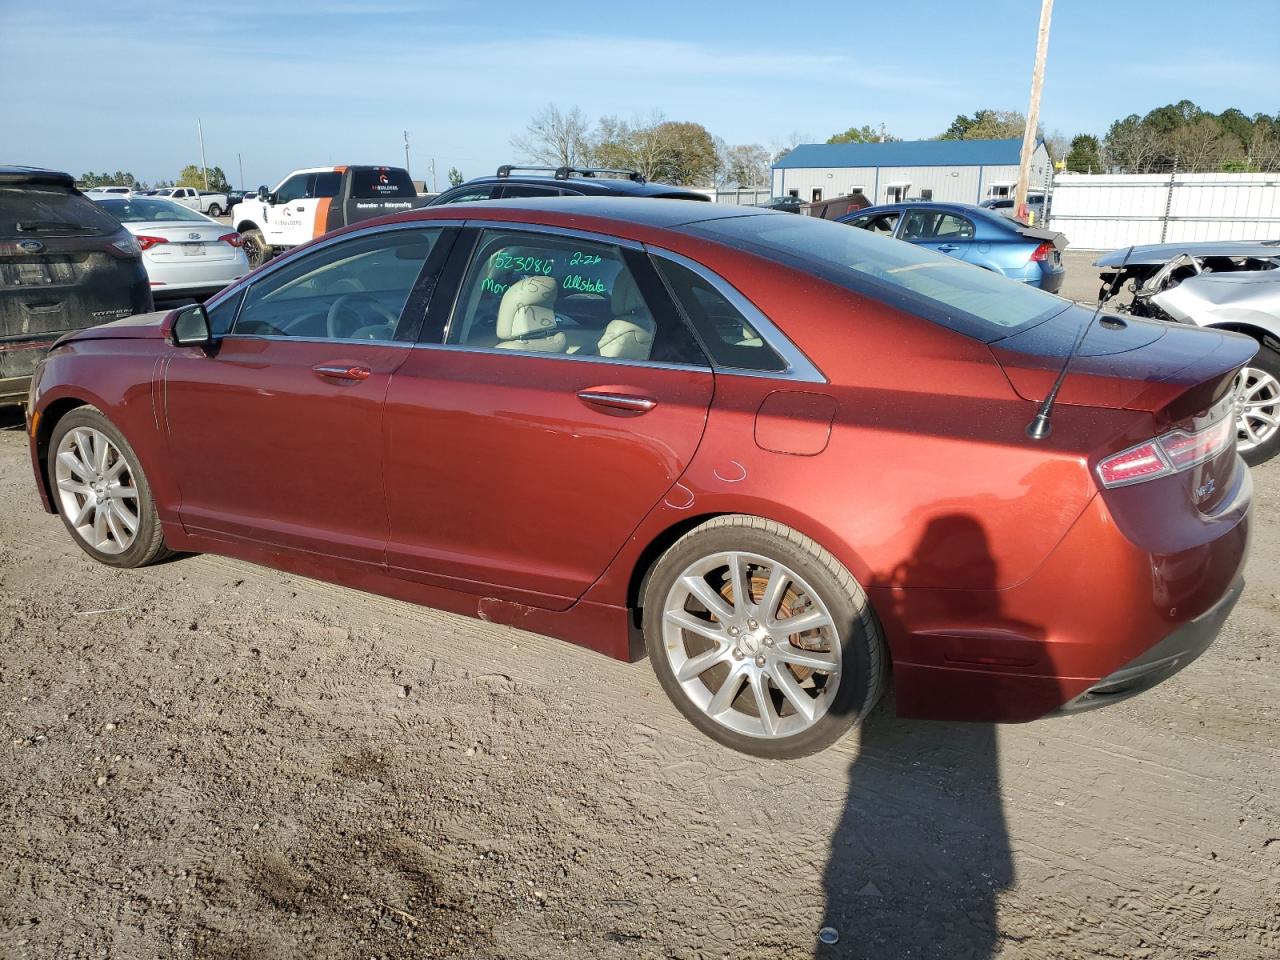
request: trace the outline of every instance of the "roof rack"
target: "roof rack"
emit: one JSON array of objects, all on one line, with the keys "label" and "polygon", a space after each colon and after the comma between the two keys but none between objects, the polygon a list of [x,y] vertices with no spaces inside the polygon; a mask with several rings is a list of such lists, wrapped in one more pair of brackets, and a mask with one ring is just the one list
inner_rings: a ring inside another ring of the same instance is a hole
[{"label": "roof rack", "polygon": [[505,164],[498,167],[497,176],[501,178],[509,177],[513,171],[529,171],[552,172],[554,179],[566,180],[575,175],[590,178],[605,174],[619,175],[624,178],[640,184],[646,182],[646,178],[638,171],[618,168],[600,168],[561,166],[557,167],[547,166],[529,166]]}]

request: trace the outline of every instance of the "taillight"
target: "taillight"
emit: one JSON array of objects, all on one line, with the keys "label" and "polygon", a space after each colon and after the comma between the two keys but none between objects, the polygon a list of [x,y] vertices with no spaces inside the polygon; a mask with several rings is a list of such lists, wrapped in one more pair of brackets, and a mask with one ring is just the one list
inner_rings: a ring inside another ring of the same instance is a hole
[{"label": "taillight", "polygon": [[136,239],[142,251],[146,251],[157,245],[164,244],[169,242],[168,238],[144,235],[137,235]]},{"label": "taillight", "polygon": [[1055,248],[1053,242],[1047,241],[1038,245],[1031,254],[1030,259],[1031,262],[1042,262],[1048,260],[1051,256]]},{"label": "taillight", "polygon": [[235,248],[239,248],[243,246],[243,238],[239,233],[234,232],[219,236],[218,240],[226,243]]},{"label": "taillight", "polygon": [[135,238],[131,234],[123,239],[114,241],[110,245],[110,249],[118,256],[127,258],[140,257],[143,249]]},{"label": "taillight", "polygon": [[1182,430],[1175,430],[1110,456],[1099,463],[1096,470],[1103,487],[1113,488],[1171,475],[1213,458],[1233,445],[1236,439],[1236,429],[1234,417],[1227,415],[1201,430],[1193,433]]}]

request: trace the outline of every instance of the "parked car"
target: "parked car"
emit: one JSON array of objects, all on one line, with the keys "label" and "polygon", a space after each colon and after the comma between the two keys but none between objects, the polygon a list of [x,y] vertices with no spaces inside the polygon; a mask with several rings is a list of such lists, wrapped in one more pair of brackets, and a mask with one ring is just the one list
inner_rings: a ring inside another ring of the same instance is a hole
[{"label": "parked car", "polygon": [[1063,234],[1027,225],[973,205],[953,203],[909,202],[872,207],[839,221],[861,229],[913,243],[1052,293],[1060,290],[1065,274],[1061,254],[1068,244]]},{"label": "parked car", "polygon": [[711,201],[707,194],[686,188],[649,181],[637,171],[605,168],[532,166],[527,167],[507,164],[499,167],[495,176],[476,178],[442,193],[431,200],[429,206],[497,199],[568,196],[596,196],[641,197]]},{"label": "parked car", "polygon": [[[1049,206],[1044,193],[1029,192],[1027,198],[1027,205],[1030,216],[1028,222],[1035,224],[1045,224],[1049,213]],[[1011,197],[996,197],[984,200],[978,205],[986,209],[994,210],[1004,216],[1017,219],[1014,208],[1015,198]]]},{"label": "parked car", "polygon": [[825,200],[813,201],[805,205],[804,211],[810,216],[830,220],[838,220],[858,211],[871,207],[871,201],[861,191]]},{"label": "parked car", "polygon": [[88,197],[93,198],[100,196],[129,196],[134,192],[133,188],[129,186],[119,185],[103,185],[90,188],[84,191],[84,195]]},{"label": "parked car", "polygon": [[907,716],[1013,722],[1114,702],[1169,677],[1210,645],[1239,594],[1248,541],[1251,479],[1236,453],[1229,383],[1256,348],[1241,335],[1132,318],[1093,327],[1084,356],[1059,393],[1049,440],[1030,440],[1025,429],[1092,311],[930,251],[810,217],[662,200],[566,197],[486,203],[482,223],[459,225],[458,207],[429,208],[340,231],[265,266],[203,305],[121,321],[64,339],[36,381],[29,443],[39,494],[84,551],[107,565],[136,568],[177,550],[221,553],[567,639],[627,659],[638,628],[662,686],[693,724],[720,743],[761,756],[794,757],[827,746],[872,708],[892,673],[898,711]]},{"label": "parked car", "polygon": [[423,206],[427,201],[418,196],[407,171],[396,166],[352,166],[310,168],[293,172],[272,191],[262,185],[256,195],[243,200],[231,210],[231,222],[242,236],[250,264],[255,267],[267,261],[279,251],[308,242],[332,230],[367,219]]},{"label": "parked car", "polygon": [[225,193],[204,191],[189,187],[169,187],[158,189],[154,195],[175,202],[195,211],[214,217],[220,216],[229,209],[228,197]]},{"label": "parked car", "polygon": [[773,198],[756,206],[760,208],[798,214],[804,212],[805,203],[797,196],[783,196]]},{"label": "parked car", "polygon": [[128,232],[75,189],[74,178],[65,173],[24,166],[0,166],[0,405],[25,402],[31,374],[50,346],[68,331],[151,310],[152,300],[138,244]]},{"label": "parked car", "polygon": [[1112,251],[1097,259],[1104,291],[1128,286],[1133,299],[1118,309],[1139,316],[1234,331],[1255,339],[1259,352],[1239,374],[1236,384],[1237,445],[1247,463],[1260,464],[1280,453],[1280,240],[1177,243],[1139,246]]},{"label": "parked car", "polygon": [[134,196],[130,198],[103,197],[94,201],[132,232],[140,246],[153,297],[158,302],[176,298],[207,297],[248,273],[250,269],[240,235],[214,220],[166,198]]},{"label": "parked car", "polygon": [[236,204],[247,198],[255,197],[257,192],[244,190],[227,191],[228,210]]}]

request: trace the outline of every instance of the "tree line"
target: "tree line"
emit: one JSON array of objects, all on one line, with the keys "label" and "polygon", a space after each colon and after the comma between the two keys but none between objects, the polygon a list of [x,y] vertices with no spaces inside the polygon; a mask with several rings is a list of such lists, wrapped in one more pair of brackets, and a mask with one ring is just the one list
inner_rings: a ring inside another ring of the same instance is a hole
[{"label": "tree line", "polygon": [[[168,187],[192,187],[202,190],[206,189],[203,171],[199,165],[189,164],[183,168],[176,179],[169,180],[161,179],[151,183],[137,179],[131,172],[118,170],[113,173],[86,172],[77,178],[77,185],[84,190],[100,186],[129,186],[136,190],[147,190]],[[219,166],[208,167],[208,190],[215,192],[227,192],[231,187],[223,170]]]}]

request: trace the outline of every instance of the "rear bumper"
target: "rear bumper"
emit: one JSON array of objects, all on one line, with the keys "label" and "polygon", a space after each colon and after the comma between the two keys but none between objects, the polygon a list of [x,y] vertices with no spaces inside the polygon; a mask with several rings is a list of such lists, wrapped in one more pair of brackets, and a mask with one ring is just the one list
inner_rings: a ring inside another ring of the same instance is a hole
[{"label": "rear bumper", "polygon": [[1179,628],[1149,650],[1063,705],[1057,713],[1081,712],[1120,701],[1150,689],[1177,673],[1204,653],[1221,632],[1222,627],[1243,591],[1244,578],[1237,578],[1220,601],[1198,617]]}]

